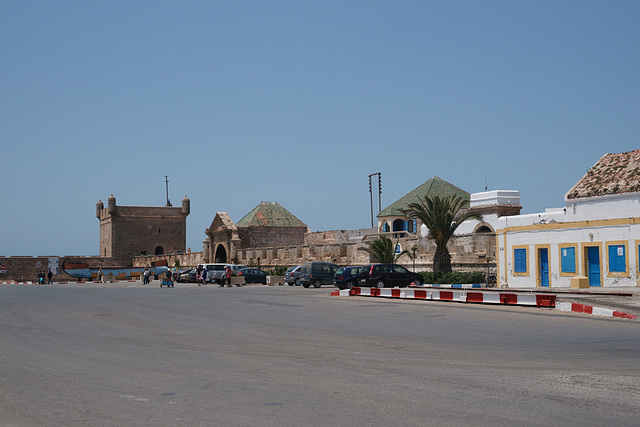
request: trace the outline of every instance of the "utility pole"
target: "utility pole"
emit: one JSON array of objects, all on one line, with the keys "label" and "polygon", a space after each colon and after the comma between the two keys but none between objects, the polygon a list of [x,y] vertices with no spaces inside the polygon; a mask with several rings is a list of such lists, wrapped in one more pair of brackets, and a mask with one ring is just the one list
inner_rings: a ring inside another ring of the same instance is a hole
[{"label": "utility pole", "polygon": [[168,207],[172,206],[169,198],[169,194],[168,185],[169,181],[168,180],[168,176],[165,176],[166,189],[166,193],[167,201],[166,206]]}]

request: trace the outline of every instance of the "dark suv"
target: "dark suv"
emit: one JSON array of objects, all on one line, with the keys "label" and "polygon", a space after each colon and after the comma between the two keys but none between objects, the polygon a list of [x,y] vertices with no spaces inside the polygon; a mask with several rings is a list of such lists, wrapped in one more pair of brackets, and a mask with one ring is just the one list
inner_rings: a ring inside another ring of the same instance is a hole
[{"label": "dark suv", "polygon": [[423,279],[420,274],[414,273],[399,265],[395,264],[373,264],[364,266],[359,274],[358,279],[359,286],[364,286],[380,288],[389,287],[405,287],[413,283],[419,286],[423,284]]},{"label": "dark suv", "polygon": [[309,288],[312,283],[315,288],[319,288],[322,285],[333,285],[333,277],[339,266],[335,264],[326,262],[304,262],[301,265],[299,280],[305,288]]},{"label": "dark suv", "polygon": [[358,280],[358,275],[363,267],[359,266],[357,267],[340,267],[334,275],[333,280],[333,284],[340,289],[350,289],[355,286],[357,286]]}]

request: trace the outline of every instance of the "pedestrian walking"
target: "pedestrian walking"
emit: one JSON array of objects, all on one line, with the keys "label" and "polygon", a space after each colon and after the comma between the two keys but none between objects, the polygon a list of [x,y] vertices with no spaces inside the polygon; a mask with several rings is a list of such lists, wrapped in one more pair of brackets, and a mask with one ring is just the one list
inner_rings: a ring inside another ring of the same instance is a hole
[{"label": "pedestrian walking", "polygon": [[47,276],[48,280],[48,284],[52,284],[52,280],[53,274],[51,270],[50,269]]},{"label": "pedestrian walking", "polygon": [[143,285],[145,285],[149,284],[149,272],[148,268],[145,268],[143,274]]}]

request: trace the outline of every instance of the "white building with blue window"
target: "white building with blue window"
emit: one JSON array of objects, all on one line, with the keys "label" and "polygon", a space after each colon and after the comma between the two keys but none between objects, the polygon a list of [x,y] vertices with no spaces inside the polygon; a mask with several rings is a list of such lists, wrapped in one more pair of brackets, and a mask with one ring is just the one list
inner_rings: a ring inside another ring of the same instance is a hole
[{"label": "white building with blue window", "polygon": [[499,285],[513,288],[548,287],[568,288],[573,283],[587,284],[592,287],[625,287],[640,286],[640,150],[625,153],[605,154],[565,196],[566,208],[548,209],[543,213],[496,217],[485,217],[485,222],[489,222],[496,232],[497,263],[497,276]]}]

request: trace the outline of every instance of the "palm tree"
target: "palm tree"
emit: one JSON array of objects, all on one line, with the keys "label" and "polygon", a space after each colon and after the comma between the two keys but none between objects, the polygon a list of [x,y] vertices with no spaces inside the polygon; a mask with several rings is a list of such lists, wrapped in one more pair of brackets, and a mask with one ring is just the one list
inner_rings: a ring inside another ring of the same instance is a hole
[{"label": "palm tree", "polygon": [[368,247],[359,249],[367,252],[376,260],[380,263],[387,264],[393,264],[403,255],[408,253],[408,251],[404,250],[396,255],[395,247],[398,246],[392,243],[391,239],[385,236],[379,236],[379,238],[372,242],[368,242]]},{"label": "palm tree", "polygon": [[413,270],[415,273],[415,261],[417,257],[417,252],[418,254],[419,249],[417,245],[415,245],[410,248],[410,250],[409,257],[412,259],[413,263]]},{"label": "palm tree", "polygon": [[421,203],[410,203],[409,206],[414,212],[414,216],[421,220],[427,228],[429,233],[428,237],[434,239],[436,245],[436,249],[433,260],[433,269],[434,273],[445,272],[451,272],[451,257],[447,248],[447,244],[460,224],[469,219],[475,219],[482,222],[482,215],[471,211],[460,212],[466,201],[458,195],[449,197],[437,196],[432,197],[426,196],[422,199],[418,198]]}]

